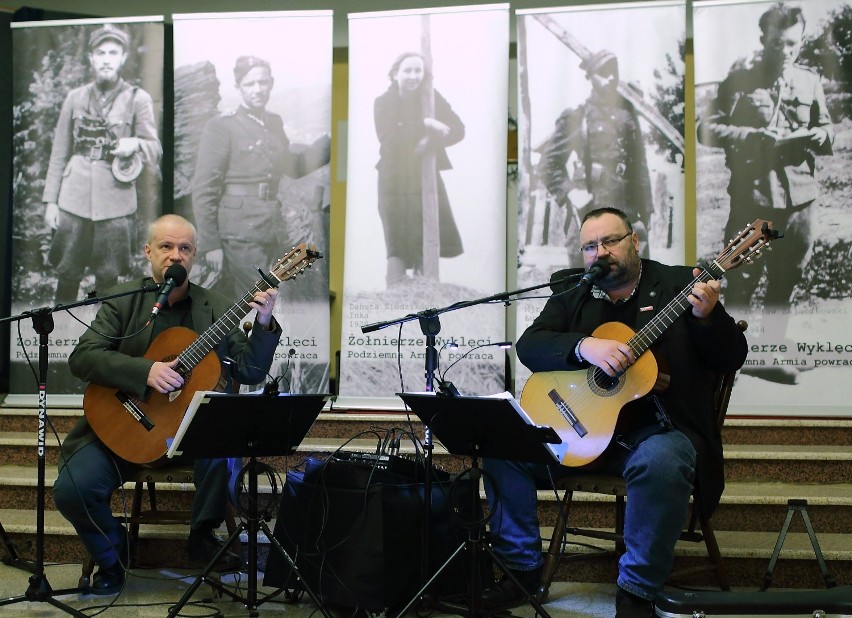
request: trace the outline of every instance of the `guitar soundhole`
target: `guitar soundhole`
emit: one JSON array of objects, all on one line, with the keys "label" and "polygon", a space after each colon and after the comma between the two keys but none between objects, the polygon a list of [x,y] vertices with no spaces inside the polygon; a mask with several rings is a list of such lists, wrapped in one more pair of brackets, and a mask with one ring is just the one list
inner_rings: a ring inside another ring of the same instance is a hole
[{"label": "guitar soundhole", "polygon": [[591,367],[587,372],[587,382],[590,389],[594,394],[601,396],[610,396],[618,392],[622,387],[625,381],[625,375],[621,374],[614,378],[609,376],[599,368],[595,367]]}]

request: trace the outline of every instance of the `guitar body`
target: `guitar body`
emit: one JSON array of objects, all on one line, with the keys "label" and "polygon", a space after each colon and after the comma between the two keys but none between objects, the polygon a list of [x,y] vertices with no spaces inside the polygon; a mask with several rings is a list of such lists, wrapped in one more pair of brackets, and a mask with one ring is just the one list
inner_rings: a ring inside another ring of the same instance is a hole
[{"label": "guitar body", "polygon": [[[525,385],[521,395],[520,404],[536,424],[552,427],[567,446],[561,465],[576,467],[587,465],[599,457],[611,442],[622,406],[649,393],[656,383],[658,372],[657,362],[651,351],[645,351],[628,370],[616,379],[608,376],[595,365],[585,370],[541,372],[533,373]],[[592,333],[594,337],[628,342],[635,333],[630,327],[618,322],[609,322],[601,325]],[[585,436],[572,425],[570,415],[566,415],[554,401],[554,392],[586,430]]]},{"label": "guitar body", "polygon": [[[155,391],[145,400],[130,398],[130,405],[137,407],[155,425],[149,431],[134,416],[121,400],[123,393],[114,388],[91,384],[86,389],[83,401],[85,417],[101,441],[116,455],[132,463],[153,466],[163,463],[168,447],[166,440],[174,437],[186,410],[195,392],[201,390],[216,390],[221,378],[221,366],[218,358],[214,352],[209,352],[184,376],[185,382],[181,389],[168,394],[162,394]],[[150,360],[167,362],[175,358],[200,336],[186,327],[172,327],[162,332],[154,339],[144,357]]]}]

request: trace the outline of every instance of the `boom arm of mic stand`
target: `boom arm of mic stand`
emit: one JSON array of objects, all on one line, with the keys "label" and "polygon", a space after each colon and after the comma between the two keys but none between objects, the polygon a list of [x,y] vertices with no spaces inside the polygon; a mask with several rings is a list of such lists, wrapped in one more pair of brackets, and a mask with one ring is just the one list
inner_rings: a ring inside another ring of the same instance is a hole
[{"label": "boom arm of mic stand", "polygon": [[579,273],[566,276],[559,280],[502,293],[495,294],[490,296],[472,300],[459,302],[440,309],[431,309],[390,320],[368,324],[361,326],[362,333],[367,334],[391,326],[415,320],[422,320],[439,316],[450,311],[486,303],[501,302],[508,304],[516,301],[518,295],[550,286],[557,283],[566,283],[572,279],[580,277],[583,273]]}]

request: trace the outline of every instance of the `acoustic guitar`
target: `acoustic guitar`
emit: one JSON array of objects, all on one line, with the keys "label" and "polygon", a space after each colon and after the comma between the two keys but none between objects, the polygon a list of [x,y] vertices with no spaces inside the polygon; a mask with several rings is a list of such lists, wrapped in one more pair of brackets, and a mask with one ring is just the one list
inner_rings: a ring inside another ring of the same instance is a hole
[{"label": "acoustic guitar", "polygon": [[90,383],[84,394],[83,403],[85,417],[100,440],[114,453],[125,460],[142,465],[154,466],[164,463],[168,447],[167,440],[174,437],[194,393],[200,390],[220,390],[224,386],[219,359],[213,350],[241,321],[252,309],[249,304],[254,297],[255,291],[266,291],[302,273],[322,256],[315,248],[302,243],[290,251],[273,266],[268,274],[259,271],[262,278],[212,325],[200,334],[186,327],[174,327],[164,330],[153,340],[144,357],[154,361],[166,362],[179,358],[177,369],[185,381],[181,389],[163,395],[151,389],[151,394],[142,400],[114,388]]},{"label": "acoustic guitar", "polygon": [[637,362],[615,377],[611,377],[595,365],[583,370],[540,372],[533,373],[522,390],[520,405],[537,425],[552,426],[567,447],[561,464],[570,467],[579,467],[589,464],[601,455],[611,442],[623,406],[648,394],[657,382],[659,372],[656,359],[649,349],[664,331],[691,306],[687,299],[696,283],[722,278],[724,273],[756,258],[768,243],[781,235],[768,222],[759,219],[739,233],[712,262],[700,264],[701,273],[637,333],[619,321],[604,323],[595,329],[591,336],[628,343]]}]

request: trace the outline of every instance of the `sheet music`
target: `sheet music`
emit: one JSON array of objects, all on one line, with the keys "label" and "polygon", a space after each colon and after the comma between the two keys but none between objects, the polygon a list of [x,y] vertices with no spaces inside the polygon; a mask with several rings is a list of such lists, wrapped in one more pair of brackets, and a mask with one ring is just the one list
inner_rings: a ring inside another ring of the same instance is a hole
[{"label": "sheet music", "polygon": [[[508,391],[477,397],[479,399],[507,400],[511,406],[522,420],[528,425],[539,427],[526,412],[511,392]],[[563,442],[559,444],[542,443],[555,459],[555,463],[561,463],[567,451],[568,444]],[[423,392],[414,392],[410,394],[423,395],[436,395],[436,392],[427,391]]]},{"label": "sheet music", "polygon": [[166,455],[169,459],[181,455],[182,451],[177,450],[199,406],[208,399],[210,395],[216,395],[217,391],[196,391],[191,400],[175,435],[168,443],[168,449]]}]

